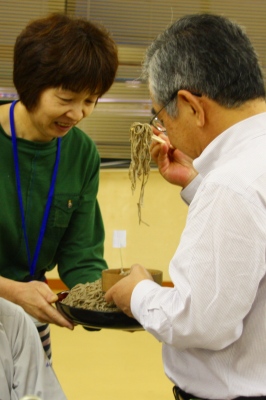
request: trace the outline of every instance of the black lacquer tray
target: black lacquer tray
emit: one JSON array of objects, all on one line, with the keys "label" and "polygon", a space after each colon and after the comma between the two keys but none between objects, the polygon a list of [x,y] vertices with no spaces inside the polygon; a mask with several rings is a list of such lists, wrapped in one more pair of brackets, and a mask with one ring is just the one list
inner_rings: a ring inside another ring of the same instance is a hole
[{"label": "black lacquer tray", "polygon": [[62,300],[68,296],[69,291],[64,291],[57,294],[58,300],[55,304],[59,312],[66,318],[70,320],[75,324],[94,329],[116,329],[133,331],[136,330],[143,330],[142,326],[139,323],[136,319],[129,317],[121,311],[98,311],[90,310],[79,308],[72,307],[62,303]]}]

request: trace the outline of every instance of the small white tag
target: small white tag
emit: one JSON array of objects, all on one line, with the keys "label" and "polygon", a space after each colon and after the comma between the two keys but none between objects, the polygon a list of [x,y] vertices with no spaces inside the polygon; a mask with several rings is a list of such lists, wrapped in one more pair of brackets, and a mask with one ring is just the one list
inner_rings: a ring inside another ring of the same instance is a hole
[{"label": "small white tag", "polygon": [[115,248],[119,248],[126,247],[126,230],[115,230],[113,234],[113,247]]}]

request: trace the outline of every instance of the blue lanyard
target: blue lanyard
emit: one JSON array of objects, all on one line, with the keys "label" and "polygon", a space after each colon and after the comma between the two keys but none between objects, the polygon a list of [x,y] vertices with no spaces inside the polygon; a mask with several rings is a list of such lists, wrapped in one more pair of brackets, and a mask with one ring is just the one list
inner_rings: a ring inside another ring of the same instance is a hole
[{"label": "blue lanyard", "polygon": [[36,270],[37,262],[43,239],[51,206],[52,201],[55,188],[56,179],[60,158],[61,137],[57,139],[57,149],[56,158],[54,166],[52,178],[48,195],[43,217],[40,230],[38,239],[33,258],[31,258],[27,233],[26,229],[26,225],[24,209],[23,205],[21,185],[19,169],[19,165],[17,144],[15,127],[14,118],[14,106],[18,100],[12,102],[10,109],[10,124],[12,140],[14,161],[16,180],[17,191],[19,203],[22,222],[22,226],[26,245],[28,262],[30,270],[30,274],[33,278]]}]

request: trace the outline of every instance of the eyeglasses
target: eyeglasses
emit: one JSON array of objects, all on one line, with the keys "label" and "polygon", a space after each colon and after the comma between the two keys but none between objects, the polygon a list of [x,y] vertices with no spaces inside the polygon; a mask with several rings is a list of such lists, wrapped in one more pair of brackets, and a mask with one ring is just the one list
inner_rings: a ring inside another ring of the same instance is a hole
[{"label": "eyeglasses", "polygon": [[[164,106],[154,115],[149,124],[153,126],[158,130],[165,133],[166,132],[166,128],[165,128],[163,123],[158,117],[158,116],[163,109],[169,105],[171,101],[173,101],[177,94],[180,89],[178,89],[172,94],[170,98]],[[200,97],[202,96],[202,94],[193,92],[190,92],[191,94],[195,96]]]}]

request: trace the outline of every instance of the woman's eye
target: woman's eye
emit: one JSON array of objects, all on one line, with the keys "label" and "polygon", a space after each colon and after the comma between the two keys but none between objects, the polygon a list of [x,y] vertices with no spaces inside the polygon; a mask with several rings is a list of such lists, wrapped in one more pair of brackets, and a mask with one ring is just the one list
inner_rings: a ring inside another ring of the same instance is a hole
[{"label": "woman's eye", "polygon": [[69,102],[72,100],[70,99],[64,98],[60,98],[60,100],[65,102]]}]

